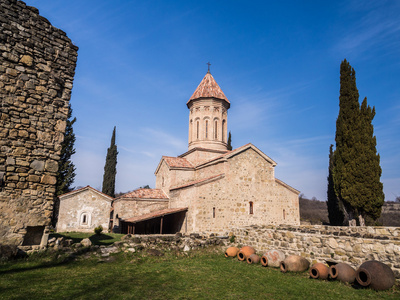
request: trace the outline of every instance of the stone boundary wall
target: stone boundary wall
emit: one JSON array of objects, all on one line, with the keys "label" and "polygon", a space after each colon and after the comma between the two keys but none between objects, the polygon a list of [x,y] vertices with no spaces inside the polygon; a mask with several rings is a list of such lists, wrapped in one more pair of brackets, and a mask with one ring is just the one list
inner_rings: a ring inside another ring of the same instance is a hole
[{"label": "stone boundary wall", "polygon": [[393,213],[400,212],[400,202],[385,202],[383,206],[382,207],[382,213]]},{"label": "stone boundary wall", "polygon": [[262,254],[268,250],[276,249],[281,250],[287,255],[300,255],[307,258],[311,263],[320,262],[324,262],[328,260],[340,262],[345,262],[357,269],[362,263],[368,260],[377,260],[386,264],[391,267],[398,281],[400,277],[400,227],[338,227],[318,225],[308,226],[282,226],[252,226],[233,229],[231,234],[235,236],[235,242],[239,245],[248,245],[254,247],[258,254]]},{"label": "stone boundary wall", "polygon": [[0,243],[19,245],[29,244],[39,245],[44,235],[45,227],[51,224],[56,180],[61,151],[61,144],[64,138],[68,109],[76,66],[78,49],[61,29],[56,28],[33,7],[27,6],[24,2],[15,0],[1,0],[0,5],[0,21],[1,25],[0,36]]}]

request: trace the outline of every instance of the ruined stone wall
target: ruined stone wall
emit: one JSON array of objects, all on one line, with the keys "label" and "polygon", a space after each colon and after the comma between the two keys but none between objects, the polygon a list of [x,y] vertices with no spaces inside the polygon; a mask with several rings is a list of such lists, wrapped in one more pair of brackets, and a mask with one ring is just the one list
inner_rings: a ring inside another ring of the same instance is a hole
[{"label": "ruined stone wall", "polygon": [[15,0],[1,0],[0,5],[0,20],[1,24],[0,39],[0,98],[1,102],[0,129],[0,243],[21,244],[27,232],[38,227],[44,228],[50,224],[53,206],[53,200],[60,152],[66,125],[68,109],[77,57],[78,47],[74,46],[63,31],[52,26],[48,20],[41,16],[36,8],[27,6],[24,2]]},{"label": "ruined stone wall", "polygon": [[294,254],[304,256],[311,262],[323,262],[327,259],[351,264],[353,267],[358,268],[360,264],[368,260],[378,260],[390,266],[394,272],[397,279],[400,279],[400,227],[338,227],[317,225],[309,226],[283,226],[252,226],[233,229],[231,233],[234,235],[237,243],[243,245],[249,245],[255,248],[258,253],[262,254],[268,250],[277,249],[282,250],[286,255],[290,255]]}]

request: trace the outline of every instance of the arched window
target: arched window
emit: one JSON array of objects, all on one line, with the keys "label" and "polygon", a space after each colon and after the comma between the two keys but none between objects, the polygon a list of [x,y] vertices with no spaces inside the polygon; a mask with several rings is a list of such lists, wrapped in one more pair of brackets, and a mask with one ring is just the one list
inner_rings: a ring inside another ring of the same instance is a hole
[{"label": "arched window", "polygon": [[213,218],[215,218],[215,207],[213,207]]},{"label": "arched window", "polygon": [[253,214],[253,203],[251,200],[249,203],[249,214]]},{"label": "arched window", "polygon": [[196,125],[197,127],[197,131],[196,135],[197,141],[199,138],[199,122],[198,120]]},{"label": "arched window", "polygon": [[286,217],[286,213],[284,208],[283,210],[283,219],[284,221]]},{"label": "arched window", "polygon": [[189,143],[192,142],[193,134],[193,120],[190,120],[189,127]]},{"label": "arched window", "polygon": [[218,122],[219,121],[215,120],[214,125],[214,139],[217,140],[218,138]]},{"label": "arched window", "polygon": [[205,123],[205,138],[208,139],[208,120],[206,120]]},{"label": "arched window", "polygon": [[82,225],[88,225],[89,223],[89,217],[88,213],[83,213],[81,214],[80,223]]},{"label": "arched window", "polygon": [[226,120],[223,120],[222,123],[222,140],[224,143],[225,139],[225,130]]}]

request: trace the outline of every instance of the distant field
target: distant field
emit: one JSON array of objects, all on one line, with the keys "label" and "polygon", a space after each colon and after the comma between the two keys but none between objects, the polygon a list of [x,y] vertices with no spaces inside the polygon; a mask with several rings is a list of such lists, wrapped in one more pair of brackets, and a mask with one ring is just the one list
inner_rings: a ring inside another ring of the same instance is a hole
[{"label": "distant field", "polygon": [[249,265],[236,259],[225,258],[220,250],[203,250],[188,253],[168,253],[160,257],[148,256],[143,252],[118,254],[103,260],[93,255],[84,254],[72,261],[68,260],[56,253],[52,255],[37,254],[24,260],[0,264],[0,299],[7,299],[336,299],[400,299],[399,287],[386,291],[377,292],[369,289],[357,289],[336,281],[322,281],[309,278],[308,273],[282,273],[277,269],[265,268],[260,265]]},{"label": "distant field", "polygon": [[[301,221],[310,223],[314,225],[321,224],[329,224],[327,205],[325,201],[313,200],[308,199],[304,198],[299,198],[300,212],[300,217]],[[392,202],[385,203],[382,212],[381,217],[377,220],[379,225],[385,226],[389,226],[400,227],[400,210],[394,210],[390,211],[384,208],[387,204],[389,208],[394,203]]]}]

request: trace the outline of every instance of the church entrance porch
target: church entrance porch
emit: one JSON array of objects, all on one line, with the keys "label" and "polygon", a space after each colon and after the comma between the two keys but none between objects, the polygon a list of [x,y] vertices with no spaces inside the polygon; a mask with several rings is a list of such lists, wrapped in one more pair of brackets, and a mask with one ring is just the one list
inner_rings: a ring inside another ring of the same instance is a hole
[{"label": "church entrance porch", "polygon": [[173,209],[166,209],[135,217],[125,219],[121,220],[121,233],[128,234],[174,234],[181,231],[184,224],[185,219],[188,208],[177,208]]}]

